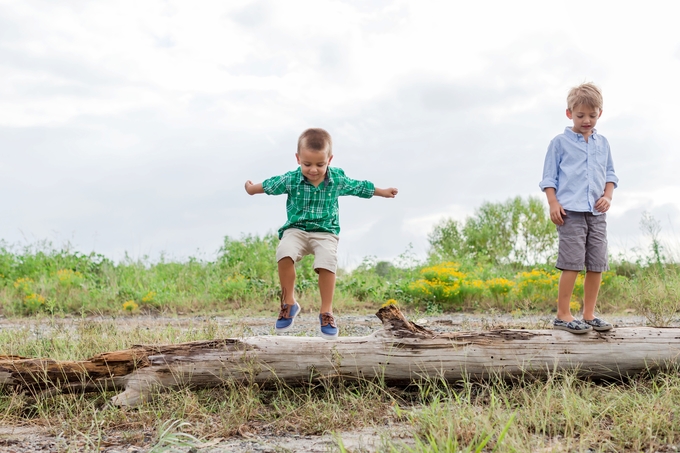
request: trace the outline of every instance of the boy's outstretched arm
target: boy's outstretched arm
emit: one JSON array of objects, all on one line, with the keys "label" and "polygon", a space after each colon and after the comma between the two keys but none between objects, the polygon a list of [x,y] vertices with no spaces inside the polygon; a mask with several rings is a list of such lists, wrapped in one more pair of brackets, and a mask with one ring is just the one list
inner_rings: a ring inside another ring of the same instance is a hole
[{"label": "boy's outstretched arm", "polygon": [[563,225],[564,221],[563,218],[566,214],[563,208],[556,198],[556,192],[555,188],[551,187],[546,187],[545,191],[549,205],[550,217],[552,222],[557,225]]},{"label": "boy's outstretched arm", "polygon": [[398,191],[398,189],[394,188],[381,189],[376,187],[374,190],[374,196],[378,196],[388,198],[393,198],[397,195]]},{"label": "boy's outstretched arm", "polygon": [[248,194],[251,195],[259,194],[264,193],[264,191],[262,183],[254,184],[249,180],[247,180],[245,184],[245,189]]}]

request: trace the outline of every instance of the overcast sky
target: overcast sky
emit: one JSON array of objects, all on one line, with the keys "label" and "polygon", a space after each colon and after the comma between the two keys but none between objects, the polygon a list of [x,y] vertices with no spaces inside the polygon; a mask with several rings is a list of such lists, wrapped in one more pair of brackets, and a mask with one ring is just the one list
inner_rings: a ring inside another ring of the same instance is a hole
[{"label": "overcast sky", "polygon": [[74,1],[0,0],[0,239],[15,245],[48,239],[58,246],[68,241],[79,251],[103,253],[111,258],[157,256],[162,252],[178,260],[192,255],[212,259],[225,237],[275,232],[285,220],[285,197],[248,196],[242,187],[246,178],[257,182],[295,168],[296,137],[307,127],[324,127],[334,136],[334,164],[356,179],[369,179],[380,187],[399,187],[396,199],[341,198],[340,264],[354,266],[366,255],[391,260],[412,245],[415,253],[424,256],[431,227],[442,218],[466,219],[484,201],[500,202],[517,195],[544,197],[538,187],[548,142],[570,124],[564,113],[568,88],[585,81],[595,81],[604,92],[604,113],[596,128],[609,139],[620,183],[609,216],[610,243],[620,251],[638,245],[640,213],[650,211],[673,242],[680,223],[679,147],[680,143],[680,33],[672,2],[430,1],[424,0],[272,1]]}]

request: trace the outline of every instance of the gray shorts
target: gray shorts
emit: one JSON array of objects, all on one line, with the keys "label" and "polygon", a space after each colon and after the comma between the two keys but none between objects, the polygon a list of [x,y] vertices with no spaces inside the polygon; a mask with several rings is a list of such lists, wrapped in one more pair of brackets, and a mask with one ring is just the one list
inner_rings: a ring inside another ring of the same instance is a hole
[{"label": "gray shorts", "polygon": [[299,261],[305,256],[311,254],[315,256],[314,263],[314,268],[318,274],[318,269],[324,269],[336,273],[337,269],[337,250],[339,239],[337,235],[331,233],[321,232],[306,232],[298,229],[290,228],[285,230],[276,251],[276,258],[277,262],[284,258],[289,257],[295,262]]},{"label": "gray shorts", "polygon": [[556,267],[561,270],[582,271],[585,265],[586,271],[601,272],[609,270],[607,249],[606,214],[597,215],[587,212],[566,211],[563,225],[557,227],[559,240],[558,255]]}]

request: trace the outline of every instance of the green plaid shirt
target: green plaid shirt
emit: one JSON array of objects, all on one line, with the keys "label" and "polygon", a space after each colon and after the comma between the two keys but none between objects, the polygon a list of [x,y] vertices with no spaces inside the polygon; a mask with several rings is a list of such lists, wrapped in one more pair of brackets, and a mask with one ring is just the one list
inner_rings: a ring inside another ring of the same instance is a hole
[{"label": "green plaid shirt", "polygon": [[296,169],[279,176],[275,176],[265,180],[262,184],[265,193],[269,195],[278,195],[286,193],[288,196],[286,205],[287,213],[287,221],[278,231],[280,239],[286,229],[294,228],[310,232],[329,232],[337,235],[340,231],[339,220],[339,207],[338,200],[340,196],[352,195],[364,198],[370,198],[374,195],[375,187],[371,181],[359,181],[347,177],[342,169],[332,167],[328,167],[324,182],[316,188],[303,177],[301,168]]}]

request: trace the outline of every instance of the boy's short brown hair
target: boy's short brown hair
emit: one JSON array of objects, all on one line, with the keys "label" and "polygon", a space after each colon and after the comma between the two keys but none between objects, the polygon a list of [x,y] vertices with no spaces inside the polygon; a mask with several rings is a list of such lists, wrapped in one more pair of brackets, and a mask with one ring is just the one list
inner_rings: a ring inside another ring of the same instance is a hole
[{"label": "boy's short brown hair", "polygon": [[330,135],[326,130],[319,128],[311,128],[304,131],[300,136],[298,142],[298,154],[302,148],[318,151],[327,151],[328,156],[332,156],[332,140]]},{"label": "boy's short brown hair", "polygon": [[579,105],[584,105],[601,111],[603,106],[603,97],[600,89],[595,84],[588,82],[572,88],[569,92],[567,99],[568,109],[571,111]]}]

